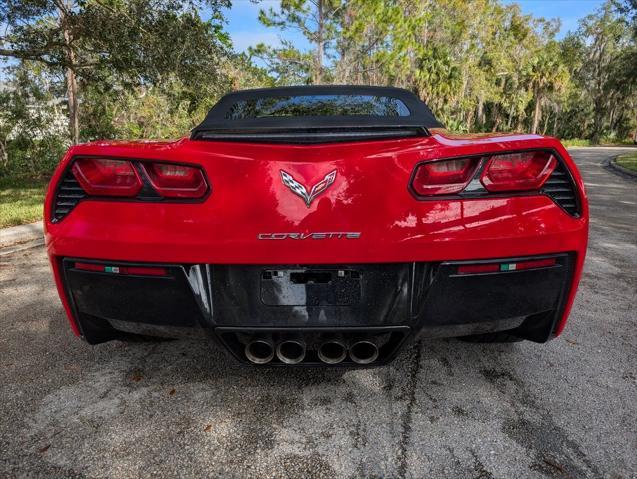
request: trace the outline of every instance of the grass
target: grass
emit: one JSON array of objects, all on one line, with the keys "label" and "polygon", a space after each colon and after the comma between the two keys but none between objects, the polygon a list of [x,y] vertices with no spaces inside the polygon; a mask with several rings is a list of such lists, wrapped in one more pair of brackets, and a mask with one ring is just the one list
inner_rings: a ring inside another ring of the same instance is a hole
[{"label": "grass", "polygon": [[24,224],[33,222],[42,219],[43,205],[47,181],[43,179],[14,179],[0,178],[0,228]]},{"label": "grass", "polygon": [[590,140],[584,139],[565,139],[561,140],[561,142],[566,148],[573,147],[584,147],[591,146],[591,144]]},{"label": "grass", "polygon": [[629,153],[631,154],[622,155],[618,156],[616,160],[616,164],[633,172],[637,173],[637,153]]},{"label": "grass", "polygon": [[572,147],[578,147],[601,146],[624,146],[622,145],[632,146],[635,142],[631,139],[627,139],[619,140],[611,138],[602,138],[599,143],[594,143],[587,139],[572,138],[574,139],[560,139],[561,143],[567,148]]}]

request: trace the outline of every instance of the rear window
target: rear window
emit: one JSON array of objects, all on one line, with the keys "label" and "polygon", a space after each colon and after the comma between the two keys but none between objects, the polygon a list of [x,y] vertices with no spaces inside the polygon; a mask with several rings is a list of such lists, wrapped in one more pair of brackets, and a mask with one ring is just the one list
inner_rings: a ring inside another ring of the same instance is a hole
[{"label": "rear window", "polygon": [[355,116],[400,117],[409,116],[410,112],[406,105],[399,99],[387,96],[359,95],[342,95],[309,95],[266,97],[240,100],[233,104],[226,114],[225,118],[231,120],[250,119],[272,117],[302,117],[325,116]]}]

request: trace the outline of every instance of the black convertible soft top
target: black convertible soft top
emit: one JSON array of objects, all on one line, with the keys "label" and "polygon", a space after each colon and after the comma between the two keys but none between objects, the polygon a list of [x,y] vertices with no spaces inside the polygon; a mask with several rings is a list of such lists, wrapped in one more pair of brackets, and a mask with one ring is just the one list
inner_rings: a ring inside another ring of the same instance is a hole
[{"label": "black convertible soft top", "polygon": [[412,93],[401,88],[365,86],[296,86],[288,87],[246,90],[227,94],[211,109],[202,123],[192,130],[191,138],[201,140],[283,143],[313,143],[398,138],[429,135],[428,129],[442,127],[429,108]]}]

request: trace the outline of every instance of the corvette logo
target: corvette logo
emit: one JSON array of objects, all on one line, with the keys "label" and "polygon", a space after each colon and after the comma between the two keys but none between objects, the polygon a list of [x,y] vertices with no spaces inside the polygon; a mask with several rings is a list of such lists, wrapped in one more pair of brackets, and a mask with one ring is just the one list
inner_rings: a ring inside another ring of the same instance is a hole
[{"label": "corvette logo", "polygon": [[308,194],[306,187],[294,179],[290,174],[283,170],[280,170],[282,182],[286,186],[295,194],[302,198],[309,209],[312,201],[319,195],[325,191],[328,187],[334,183],[336,176],[336,169],[326,175],[323,179],[314,185]]}]

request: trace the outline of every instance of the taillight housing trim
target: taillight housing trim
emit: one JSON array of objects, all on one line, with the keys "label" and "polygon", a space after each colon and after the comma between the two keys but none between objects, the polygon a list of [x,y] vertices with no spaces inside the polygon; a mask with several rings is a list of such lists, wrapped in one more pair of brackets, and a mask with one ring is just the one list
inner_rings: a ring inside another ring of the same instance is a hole
[{"label": "taillight housing trim", "polygon": [[[80,202],[87,201],[119,202],[134,203],[173,203],[196,204],[205,202],[212,193],[212,186],[205,169],[201,165],[177,161],[124,157],[116,157],[105,155],[77,155],[71,159],[61,175],[54,194],[49,219],[51,223],[60,223]],[[82,188],[83,195],[78,194],[74,200],[74,204],[66,207],[64,212],[57,213],[57,206],[60,200],[60,194],[66,192],[62,190],[67,179],[72,178],[77,185],[81,187],[73,172],[73,168],[77,161],[85,158],[90,159],[104,159],[130,162],[141,180],[142,187],[135,197],[91,195]],[[164,164],[194,168],[199,170],[205,184],[205,190],[200,197],[194,197],[162,196],[156,188],[154,188],[144,166],[149,164]]]},{"label": "taillight housing trim", "polygon": [[[410,194],[418,201],[429,201],[517,197],[530,196],[547,196],[568,215],[575,218],[580,218],[582,213],[582,194],[573,176],[559,152],[552,148],[528,148],[524,149],[515,149],[503,151],[486,151],[482,153],[462,155],[428,159],[415,164],[412,170],[407,187]],[[481,178],[486,165],[492,157],[514,153],[536,152],[542,151],[552,155],[557,163],[548,177],[538,189],[513,191],[488,191],[482,183]],[[451,160],[456,159],[475,159],[479,163],[472,178],[461,192],[453,194],[425,195],[419,195],[413,186],[417,171],[420,165],[436,161]],[[564,177],[562,181],[569,189],[575,205],[566,207],[562,204],[558,196],[548,187],[556,174]]]}]

